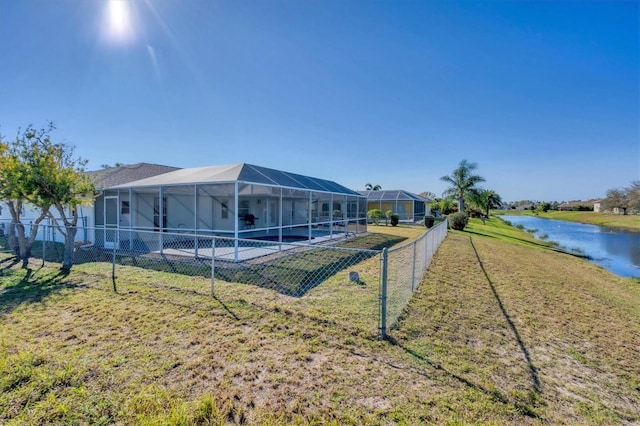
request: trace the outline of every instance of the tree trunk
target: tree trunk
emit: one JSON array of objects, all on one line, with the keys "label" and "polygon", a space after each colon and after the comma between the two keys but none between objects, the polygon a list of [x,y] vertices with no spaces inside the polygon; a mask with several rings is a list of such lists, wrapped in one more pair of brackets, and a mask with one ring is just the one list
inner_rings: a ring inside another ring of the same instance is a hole
[{"label": "tree trunk", "polygon": [[9,200],[8,204],[12,218],[12,222],[9,229],[9,245],[16,255],[22,262],[24,268],[27,267],[29,259],[31,256],[31,249],[36,238],[39,225],[48,213],[49,209],[48,207],[42,209],[39,217],[31,223],[31,233],[29,237],[26,236],[26,232],[25,225],[21,223],[20,216],[20,212],[22,208],[22,202],[19,201],[15,203]]},{"label": "tree trunk", "polygon": [[25,269],[27,266],[30,253],[30,249],[26,238],[24,225],[20,221],[20,212],[22,208],[22,202],[10,200],[7,204],[9,208],[12,220],[10,227],[9,243],[11,248],[17,257],[22,263]]},{"label": "tree trunk", "polygon": [[30,247],[29,247],[25,232],[25,226],[18,222],[15,226],[17,231],[18,249],[17,253],[20,261],[21,259],[23,268],[26,268],[28,265],[30,254]]},{"label": "tree trunk", "polygon": [[75,238],[77,231],[76,226],[72,225],[66,227],[66,233],[65,237],[64,250],[63,263],[61,269],[64,271],[69,271],[74,263],[75,242]]},{"label": "tree trunk", "polygon": [[16,256],[19,256],[20,252],[19,251],[19,245],[16,234],[16,225],[13,221],[9,225],[7,232],[8,242],[10,248]]},{"label": "tree trunk", "polygon": [[64,207],[58,203],[55,204],[64,226],[58,226],[64,236],[64,248],[63,263],[60,270],[67,272],[70,271],[74,263],[75,241],[77,230],[78,213],[76,209],[73,208],[70,220],[66,215]]}]

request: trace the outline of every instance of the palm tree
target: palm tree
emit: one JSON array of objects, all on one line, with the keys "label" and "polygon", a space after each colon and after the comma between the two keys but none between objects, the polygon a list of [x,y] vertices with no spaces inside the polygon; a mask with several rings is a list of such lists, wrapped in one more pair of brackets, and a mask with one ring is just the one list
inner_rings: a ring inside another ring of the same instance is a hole
[{"label": "palm tree", "polygon": [[453,196],[457,197],[459,204],[459,211],[464,213],[464,198],[474,190],[477,183],[485,181],[483,177],[473,174],[473,172],[477,167],[477,163],[470,163],[466,160],[462,160],[457,168],[453,172],[451,176],[444,176],[440,178],[443,181],[448,183],[452,186],[443,193],[443,197]]},{"label": "palm tree", "polygon": [[371,183],[367,183],[365,186],[365,190],[376,191],[378,191],[382,189],[382,187],[381,186],[376,184],[377,185],[372,185]]},{"label": "palm tree", "polygon": [[471,197],[473,203],[480,209],[485,212],[485,215],[488,219],[490,209],[499,207],[502,202],[501,198],[494,190],[490,190],[481,190],[473,191]]}]

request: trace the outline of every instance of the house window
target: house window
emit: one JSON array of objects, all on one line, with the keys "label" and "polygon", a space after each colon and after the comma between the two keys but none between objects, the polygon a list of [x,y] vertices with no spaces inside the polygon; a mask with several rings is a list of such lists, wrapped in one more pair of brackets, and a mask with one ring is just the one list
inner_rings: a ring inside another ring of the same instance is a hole
[{"label": "house window", "polygon": [[162,198],[162,214],[160,214],[160,198],[155,196],[153,201],[154,207],[153,206],[154,214],[154,219],[153,217],[154,225],[154,230],[159,231],[160,229],[165,230],[167,222],[167,198],[165,197]]},{"label": "house window", "polygon": [[221,201],[221,219],[228,219],[228,200],[223,200],[225,201]]},{"label": "house window", "polygon": [[121,214],[129,214],[130,212],[130,206],[129,201],[122,201],[121,204]]}]

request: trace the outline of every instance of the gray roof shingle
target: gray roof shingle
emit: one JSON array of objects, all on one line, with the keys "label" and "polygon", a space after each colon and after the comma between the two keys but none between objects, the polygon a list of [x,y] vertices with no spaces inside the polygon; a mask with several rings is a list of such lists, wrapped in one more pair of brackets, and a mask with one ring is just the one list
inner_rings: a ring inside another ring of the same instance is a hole
[{"label": "gray roof shingle", "polygon": [[155,176],[174,171],[179,170],[180,168],[169,166],[146,163],[138,163],[134,164],[113,167],[87,172],[88,175],[92,177],[96,185],[99,189],[103,189]]}]

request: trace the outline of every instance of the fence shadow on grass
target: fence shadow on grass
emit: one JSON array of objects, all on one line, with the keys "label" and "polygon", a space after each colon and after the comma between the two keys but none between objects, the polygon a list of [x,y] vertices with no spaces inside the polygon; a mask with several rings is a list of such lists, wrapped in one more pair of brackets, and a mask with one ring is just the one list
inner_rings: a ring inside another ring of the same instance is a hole
[{"label": "fence shadow on grass", "polygon": [[435,370],[441,372],[468,387],[484,394],[488,396],[495,401],[508,405],[513,403],[517,411],[529,417],[541,419],[540,415],[536,412],[534,407],[529,404],[518,402],[510,402],[500,391],[493,389],[489,389],[447,369],[442,365],[433,361],[421,354],[405,346],[400,342],[392,337],[388,336],[386,340],[395,346],[397,346],[413,357],[423,362]]},{"label": "fence shadow on grass", "polygon": [[492,291],[500,309],[507,323],[514,334],[518,345],[526,360],[533,387],[536,393],[542,393],[541,384],[539,378],[537,369],[533,363],[528,349],[522,340],[517,328],[505,308],[499,295],[482,262],[478,252],[473,242],[472,237],[469,237],[471,245],[473,249],[479,264]]}]

